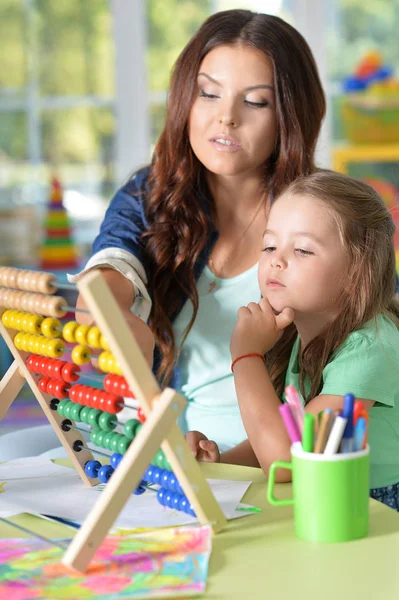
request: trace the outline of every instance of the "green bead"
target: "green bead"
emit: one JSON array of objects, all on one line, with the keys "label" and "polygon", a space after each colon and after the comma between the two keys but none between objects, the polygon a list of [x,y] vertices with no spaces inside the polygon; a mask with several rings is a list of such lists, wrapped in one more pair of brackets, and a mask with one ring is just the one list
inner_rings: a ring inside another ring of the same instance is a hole
[{"label": "green bead", "polygon": [[90,441],[94,444],[96,445],[96,443],[98,432],[97,430],[92,430],[90,434]]},{"label": "green bead", "polygon": [[91,410],[92,410],[91,408],[87,406],[83,406],[82,410],[80,414],[81,422],[88,424],[88,416]]},{"label": "green bead", "polygon": [[71,411],[74,406],[74,404],[72,401],[68,401],[64,408],[64,416],[69,419],[71,419]]},{"label": "green bead", "polygon": [[164,470],[172,471],[172,469],[166,457],[167,456],[164,456],[163,467]]},{"label": "green bead", "polygon": [[110,432],[114,430],[117,425],[117,420],[114,414],[113,414],[106,412],[102,412],[101,416],[99,417],[98,424],[101,429],[107,432]]},{"label": "green bead", "polygon": [[103,412],[97,409],[91,408],[88,414],[87,419],[87,424],[88,424],[94,428],[99,428],[99,419],[102,413]]},{"label": "green bead", "polygon": [[124,424],[124,432],[126,436],[130,439],[134,439],[141,425],[139,421],[135,419],[131,419]]},{"label": "green bead", "polygon": [[73,406],[70,410],[70,415],[73,421],[78,422],[82,421],[81,420],[80,414],[83,408],[81,405],[74,403],[73,402]]},{"label": "green bead", "polygon": [[117,452],[118,445],[121,437],[122,437],[120,434],[116,433],[114,433],[113,437],[109,445],[109,449],[113,452]]},{"label": "green bead", "polygon": [[65,406],[71,401],[68,399],[62,399],[57,406],[57,411],[61,416],[65,416],[64,412],[65,408]]},{"label": "green bead", "polygon": [[153,464],[154,464],[160,468],[163,469],[164,467],[165,457],[163,451],[160,449],[159,449],[156,454],[153,460]]},{"label": "green bead", "polygon": [[128,437],[124,436],[121,436],[121,438],[118,444],[117,451],[122,454],[123,454],[126,452],[132,441]]},{"label": "green bead", "polygon": [[110,432],[106,432],[104,437],[103,440],[103,447],[107,449],[111,448],[110,447],[110,443],[114,434],[111,430]]},{"label": "green bead", "polygon": [[101,430],[97,430],[97,435],[96,442],[97,446],[102,447],[104,447],[103,444],[104,437],[106,432],[105,432]]}]

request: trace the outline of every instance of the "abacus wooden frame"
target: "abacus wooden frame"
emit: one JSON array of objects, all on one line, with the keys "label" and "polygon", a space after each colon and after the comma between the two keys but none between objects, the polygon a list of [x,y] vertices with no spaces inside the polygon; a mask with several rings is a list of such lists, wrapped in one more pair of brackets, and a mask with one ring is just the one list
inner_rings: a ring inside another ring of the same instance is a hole
[{"label": "abacus wooden frame", "polygon": [[200,466],[194,458],[176,421],[178,415],[185,403],[185,399],[174,390],[168,388],[162,392],[134,337],[131,332],[116,301],[99,270],[86,273],[78,283],[78,287],[94,320],[107,340],[112,352],[119,364],[128,384],[147,416],[147,420],[125,455],[88,517],[73,539],[63,558],[63,563],[78,570],[82,571],[86,569],[93,555],[118,515],[132,491],[139,483],[146,468],[153,458],[160,444],[185,494],[192,505],[199,521],[203,523],[210,523],[215,534],[226,525],[226,520],[202,473]]}]

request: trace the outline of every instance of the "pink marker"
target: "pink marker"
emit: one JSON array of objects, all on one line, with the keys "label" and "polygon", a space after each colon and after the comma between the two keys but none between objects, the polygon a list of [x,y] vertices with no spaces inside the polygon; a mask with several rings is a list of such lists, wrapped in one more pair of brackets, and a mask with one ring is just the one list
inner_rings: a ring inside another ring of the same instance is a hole
[{"label": "pink marker", "polygon": [[291,410],[291,408],[288,404],[284,404],[279,407],[280,413],[284,422],[286,429],[292,443],[298,442],[302,442],[302,437],[296,421]]},{"label": "pink marker", "polygon": [[301,400],[297,391],[294,386],[290,385],[285,387],[285,392],[288,403],[291,407],[299,428],[302,433],[303,429],[304,409]]}]

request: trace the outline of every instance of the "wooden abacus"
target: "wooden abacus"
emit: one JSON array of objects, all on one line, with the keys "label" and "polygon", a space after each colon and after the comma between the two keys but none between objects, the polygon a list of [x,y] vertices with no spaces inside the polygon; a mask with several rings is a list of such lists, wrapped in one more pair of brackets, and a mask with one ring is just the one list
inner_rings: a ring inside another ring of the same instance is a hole
[{"label": "wooden abacus", "polygon": [[[111,391],[88,395],[86,386],[67,386],[77,380],[79,365],[90,361],[89,342],[96,348],[105,350],[99,356],[99,366],[118,377],[118,389],[137,398],[145,415],[145,421],[131,443],[126,445],[127,449],[94,507],[80,528],[63,556],[62,563],[83,572],[124,506],[132,491],[139,489],[144,473],[160,446],[178,482],[184,498],[191,504],[189,514],[194,513],[201,523],[210,523],[215,533],[225,526],[225,518],[185,440],[175,420],[186,404],[185,398],[169,387],[161,390],[134,338],[111,292],[99,271],[88,272],[77,284],[96,326],[79,325],[73,321],[62,325],[58,319],[64,317],[69,307],[63,297],[50,296],[57,290],[55,275],[0,267],[0,332],[15,359],[0,383],[0,420],[5,414],[26,380],[37,399],[82,479],[88,485],[95,485],[99,479],[87,476],[87,465],[93,465],[93,458],[71,417],[81,410],[66,398],[88,405],[96,405],[105,417],[103,423],[109,423],[109,412],[114,415],[124,399],[112,393],[113,380],[107,375]],[[77,365],[60,359],[66,349],[61,334],[69,342],[81,342],[72,350],[71,355]],[[43,355],[54,359],[53,363],[47,362]],[[118,448],[126,442],[117,440]],[[109,440],[112,445],[118,433]],[[95,414],[93,422],[101,422]]]}]

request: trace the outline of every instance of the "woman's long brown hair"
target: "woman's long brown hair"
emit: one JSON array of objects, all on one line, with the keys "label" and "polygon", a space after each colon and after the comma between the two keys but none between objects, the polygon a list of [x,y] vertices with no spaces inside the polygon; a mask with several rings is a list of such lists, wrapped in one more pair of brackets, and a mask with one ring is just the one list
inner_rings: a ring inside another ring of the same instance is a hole
[{"label": "woman's long brown hair", "polygon": [[[300,390],[306,403],[320,393],[323,384],[322,375],[324,369],[334,353],[346,339],[350,333],[362,327],[364,323],[380,314],[386,314],[398,327],[399,323],[399,303],[394,299],[395,281],[395,254],[393,240],[395,229],[392,218],[386,206],[375,190],[364,182],[330,171],[318,171],[309,176],[297,178],[283,193],[295,196],[310,196],[323,203],[333,216],[337,226],[343,247],[349,259],[349,268],[347,273],[343,274],[343,289],[337,300],[338,317],[331,323],[300,352]],[[296,326],[292,325],[285,330],[281,339],[267,355],[266,360],[270,376],[279,397],[283,396],[285,377],[293,345],[297,336]],[[306,376],[310,381],[310,391],[306,394],[305,385]]]},{"label": "woman's long brown hair", "polygon": [[212,227],[211,217],[214,207],[206,186],[204,168],[195,156],[190,146],[187,125],[190,111],[197,92],[197,77],[201,63],[207,53],[217,46],[243,44],[259,49],[273,64],[278,136],[275,150],[265,165],[265,190],[272,186],[274,194],[278,194],[297,177],[314,171],[314,151],[325,110],[325,99],[313,56],[304,38],[292,27],[277,17],[244,10],[231,10],[217,13],[207,19],[182,52],[173,70],[168,100],[165,127],[156,146],[152,162],[146,208],[149,229],[145,236],[145,263],[153,305],[149,323],[154,335],[161,358],[158,374],[165,384],[170,378],[176,358],[176,347],[171,323],[188,297],[193,306],[193,316],[186,330],[186,336],[194,321],[198,310],[198,297],[194,267],[206,247]]}]

